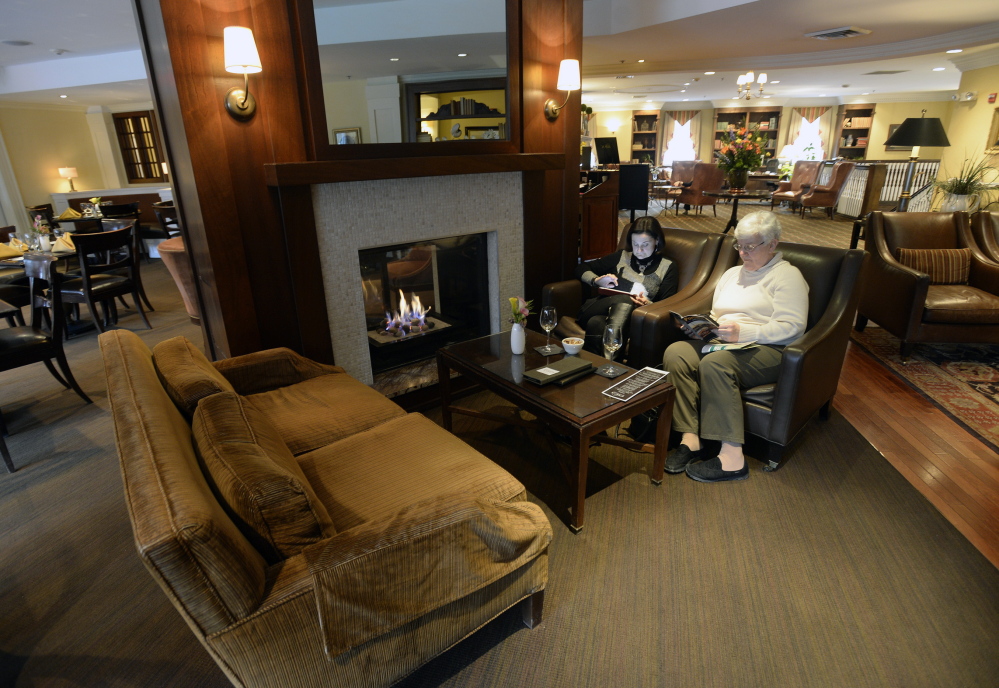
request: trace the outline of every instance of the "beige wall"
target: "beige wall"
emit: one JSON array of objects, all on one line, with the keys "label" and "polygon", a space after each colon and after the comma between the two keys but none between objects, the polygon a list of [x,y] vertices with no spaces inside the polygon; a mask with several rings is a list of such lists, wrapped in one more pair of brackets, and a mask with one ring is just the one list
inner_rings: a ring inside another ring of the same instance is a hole
[{"label": "beige wall", "polygon": [[0,128],[23,201],[27,206],[51,202],[50,193],[69,191],[69,182],[58,175],[58,167],[76,167],[79,177],[73,181],[77,189],[101,188],[102,180],[97,156],[85,112],[36,106],[24,107],[8,104],[0,106]]},{"label": "beige wall", "polygon": [[[951,116],[954,103],[950,101],[939,101],[935,102],[899,102],[877,103],[869,139],[866,160],[908,160],[910,151],[886,151],[884,146],[889,134],[889,126],[893,124],[901,124],[905,119],[913,117],[917,118],[921,116],[921,110],[926,109],[925,117],[940,119],[946,131],[950,131]],[[944,152],[944,148],[934,147],[921,147],[919,153],[919,158],[929,160],[940,159]],[[948,132],[948,137],[953,144],[953,139]]]},{"label": "beige wall", "polygon": [[367,104],[366,85],[364,80],[352,80],[336,82],[325,82],[323,86],[326,108],[327,122],[330,129],[360,127],[362,142],[371,142],[371,134],[368,130],[369,117]]},{"label": "beige wall", "polygon": [[[977,100],[969,102],[960,101],[953,103],[949,126],[946,127],[950,146],[943,152],[941,170],[953,173],[959,170],[964,159],[969,158],[976,160],[983,155],[987,147],[987,140],[994,113],[999,109],[999,102],[988,104],[988,94],[999,92],[999,65],[963,72],[959,92],[977,91],[978,96]],[[993,156],[992,164],[999,164],[999,156]]]},{"label": "beige wall", "polygon": [[[590,133],[594,138],[616,136],[618,143],[619,156],[622,163],[626,163],[630,161],[632,153],[632,142],[633,110],[614,111],[594,113],[594,117],[590,123]],[[617,120],[618,124],[616,133],[612,133],[608,125],[612,120]]]}]

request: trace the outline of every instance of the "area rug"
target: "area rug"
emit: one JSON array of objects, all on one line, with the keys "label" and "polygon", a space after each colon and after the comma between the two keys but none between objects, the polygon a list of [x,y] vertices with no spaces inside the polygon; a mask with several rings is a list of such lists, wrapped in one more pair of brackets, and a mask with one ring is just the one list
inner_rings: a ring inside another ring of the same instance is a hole
[{"label": "area rug", "polygon": [[999,345],[981,344],[917,344],[908,364],[903,365],[899,353],[900,340],[881,328],[868,326],[863,333],[852,332],[853,341],[870,353],[911,387],[984,442],[999,453]]}]

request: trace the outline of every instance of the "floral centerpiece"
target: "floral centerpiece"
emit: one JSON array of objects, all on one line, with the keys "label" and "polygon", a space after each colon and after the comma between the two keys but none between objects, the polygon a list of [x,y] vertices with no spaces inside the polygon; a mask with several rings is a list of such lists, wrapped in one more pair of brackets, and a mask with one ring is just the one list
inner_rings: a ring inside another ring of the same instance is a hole
[{"label": "floral centerpiece", "polygon": [[526,301],[520,297],[509,297],[512,316],[510,321],[513,325],[510,344],[512,353],[516,355],[524,353],[526,340],[524,329],[527,317],[531,314],[532,301]]},{"label": "floral centerpiece", "polygon": [[35,215],[32,227],[33,234],[46,235],[50,233],[50,227],[46,219],[43,214],[40,213]]},{"label": "floral centerpiece", "polygon": [[719,166],[727,175],[730,189],[734,191],[745,189],[749,173],[762,165],[764,156],[763,152],[768,138],[756,129],[751,131],[744,127],[739,129],[723,132],[720,138],[722,148],[716,152]]}]

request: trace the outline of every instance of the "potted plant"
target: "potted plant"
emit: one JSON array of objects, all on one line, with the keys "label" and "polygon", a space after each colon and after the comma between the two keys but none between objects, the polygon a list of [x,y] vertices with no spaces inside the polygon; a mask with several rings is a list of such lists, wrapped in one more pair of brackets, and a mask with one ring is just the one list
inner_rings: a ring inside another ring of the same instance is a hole
[{"label": "potted plant", "polygon": [[978,210],[981,202],[981,193],[989,188],[988,177],[996,172],[995,168],[988,164],[987,159],[983,158],[974,163],[970,158],[964,160],[957,176],[934,182],[934,186],[943,194],[943,200],[940,208],[941,212],[965,211],[972,213]]},{"label": "potted plant", "polygon": [[730,191],[743,191],[747,185],[749,173],[761,166],[763,159],[763,153],[767,138],[756,129],[749,131],[744,127],[733,131],[727,131],[721,134],[721,150],[716,152],[719,167],[727,174]]}]

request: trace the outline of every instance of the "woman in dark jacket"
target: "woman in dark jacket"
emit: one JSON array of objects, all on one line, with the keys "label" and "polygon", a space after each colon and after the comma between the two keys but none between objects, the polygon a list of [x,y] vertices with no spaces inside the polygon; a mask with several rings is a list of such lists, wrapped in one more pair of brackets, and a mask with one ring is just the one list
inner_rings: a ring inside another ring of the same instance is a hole
[{"label": "woman in dark jacket", "polygon": [[622,328],[622,341],[627,341],[627,329],[631,313],[637,307],[659,301],[676,293],[678,284],[676,265],[662,254],[664,239],[662,228],[655,218],[646,216],[635,221],[628,230],[627,244],[630,248],[578,265],[576,275],[583,283],[596,287],[619,289],[631,293],[600,296],[586,300],[576,321],[586,330],[584,349],[609,358],[614,356],[603,349],[603,331],[608,324]]}]

